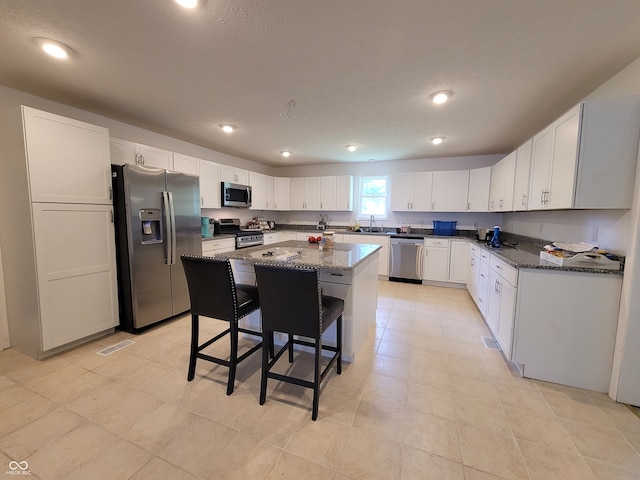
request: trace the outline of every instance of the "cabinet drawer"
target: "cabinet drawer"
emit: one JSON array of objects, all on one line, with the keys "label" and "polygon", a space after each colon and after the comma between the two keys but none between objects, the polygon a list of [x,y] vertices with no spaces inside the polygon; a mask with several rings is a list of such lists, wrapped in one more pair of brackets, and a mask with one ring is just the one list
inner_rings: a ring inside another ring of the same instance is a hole
[{"label": "cabinet drawer", "polygon": [[480,256],[480,246],[477,245],[472,242],[469,242],[469,249],[471,254],[476,256]]},{"label": "cabinet drawer", "polygon": [[480,251],[480,256],[483,262],[487,262],[488,263],[491,256],[491,254],[487,251],[486,250],[481,248]]},{"label": "cabinet drawer", "polygon": [[320,281],[323,282],[343,284],[352,284],[352,270],[330,269],[320,269]]},{"label": "cabinet drawer", "polygon": [[491,255],[490,264],[491,269],[493,270],[514,286],[517,286],[518,270],[508,264],[494,255]]},{"label": "cabinet drawer", "polygon": [[424,241],[424,246],[427,247],[448,247],[449,245],[449,241],[450,240],[446,239],[425,238]]}]

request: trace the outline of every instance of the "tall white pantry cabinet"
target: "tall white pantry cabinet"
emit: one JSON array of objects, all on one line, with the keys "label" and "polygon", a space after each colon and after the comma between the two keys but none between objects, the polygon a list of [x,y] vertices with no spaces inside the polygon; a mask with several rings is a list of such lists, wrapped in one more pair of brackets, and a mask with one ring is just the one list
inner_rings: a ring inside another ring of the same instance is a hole
[{"label": "tall white pantry cabinet", "polygon": [[119,324],[110,162],[109,134],[108,129],[23,106],[20,110],[1,111],[1,117],[3,168],[8,169],[0,181],[0,238],[3,254],[10,342],[12,346],[36,358],[44,358],[71,346],[111,331]]}]

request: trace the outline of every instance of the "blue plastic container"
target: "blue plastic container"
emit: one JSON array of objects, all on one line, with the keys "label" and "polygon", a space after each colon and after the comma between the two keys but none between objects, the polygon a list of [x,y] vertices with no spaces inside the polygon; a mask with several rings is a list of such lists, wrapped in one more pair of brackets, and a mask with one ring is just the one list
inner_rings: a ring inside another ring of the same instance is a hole
[{"label": "blue plastic container", "polygon": [[433,221],[433,234],[443,236],[450,236],[455,235],[457,221]]}]

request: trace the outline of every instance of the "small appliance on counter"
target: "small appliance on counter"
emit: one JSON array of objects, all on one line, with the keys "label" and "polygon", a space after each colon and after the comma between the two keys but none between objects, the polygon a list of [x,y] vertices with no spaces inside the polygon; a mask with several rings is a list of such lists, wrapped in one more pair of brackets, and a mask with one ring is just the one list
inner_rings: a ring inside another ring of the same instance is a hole
[{"label": "small appliance on counter", "polygon": [[213,236],[210,227],[210,221],[209,217],[201,217],[201,236],[204,238],[210,238]]},{"label": "small appliance on counter", "polygon": [[478,228],[477,231],[476,236],[478,241],[486,242],[490,242],[492,238],[493,234],[493,229],[485,228]]}]

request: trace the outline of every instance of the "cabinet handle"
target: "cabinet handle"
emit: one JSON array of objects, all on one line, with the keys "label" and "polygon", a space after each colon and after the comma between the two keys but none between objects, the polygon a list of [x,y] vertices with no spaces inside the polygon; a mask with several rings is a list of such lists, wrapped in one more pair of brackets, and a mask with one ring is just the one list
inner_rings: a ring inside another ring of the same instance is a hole
[{"label": "cabinet handle", "polygon": [[499,207],[502,208],[503,208],[503,199],[500,199],[499,202]]},{"label": "cabinet handle", "polygon": [[470,210],[471,209],[470,202],[468,202],[467,209],[468,210]]},{"label": "cabinet handle", "polygon": [[110,210],[110,217],[111,223],[114,223],[114,214],[113,210]]},{"label": "cabinet handle", "polygon": [[407,205],[407,210],[410,210],[410,202],[408,202]]},{"label": "cabinet handle", "polygon": [[521,204],[522,206],[526,206],[526,202],[527,194],[522,194],[522,199]]},{"label": "cabinet handle", "polygon": [[205,205],[204,204],[204,198],[205,197],[201,196],[201,206]]},{"label": "cabinet handle", "polygon": [[111,187],[109,187],[109,200],[113,200],[113,188]]},{"label": "cabinet handle", "polygon": [[321,210],[323,208],[323,204],[321,201],[320,206]]},{"label": "cabinet handle", "polygon": [[435,210],[435,204],[436,203],[432,202],[431,209],[434,210]]}]

